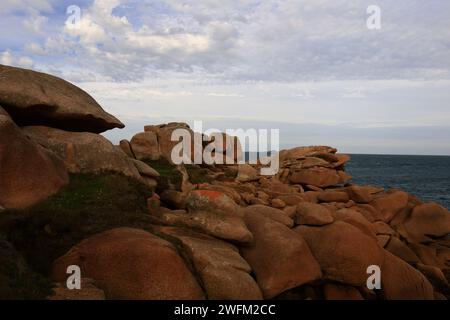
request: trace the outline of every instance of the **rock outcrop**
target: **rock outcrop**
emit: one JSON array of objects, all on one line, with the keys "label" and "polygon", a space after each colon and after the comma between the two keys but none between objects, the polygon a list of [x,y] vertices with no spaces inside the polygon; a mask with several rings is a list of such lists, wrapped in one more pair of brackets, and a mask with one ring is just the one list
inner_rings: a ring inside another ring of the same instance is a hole
[{"label": "rock outcrop", "polygon": [[[426,203],[402,190],[387,190],[373,186],[360,186],[353,183],[344,166],[351,158],[328,146],[301,147],[279,151],[279,171],[271,176],[261,175],[262,159],[255,163],[177,164],[171,158],[173,147],[179,143],[171,139],[175,130],[182,129],[191,136],[191,161],[206,149],[209,137],[196,133],[184,122],[145,126],[144,131],[116,146],[97,133],[122,125],[118,120],[104,112],[88,94],[61,79],[27,70],[0,66],[0,146],[0,217],[0,240],[8,238],[7,250],[23,250],[29,266],[37,269],[45,280],[54,284],[53,293],[47,292],[44,297],[52,299],[311,299],[345,300],[378,299],[445,299],[450,297],[450,211],[438,204]],[[235,160],[243,156],[238,138],[223,134],[227,141],[217,145],[214,153],[221,158]],[[64,287],[69,264],[81,267],[83,289],[75,294]],[[381,272],[381,289],[367,288],[368,270],[377,266]],[[121,177],[97,184],[112,173]],[[35,247],[46,252],[38,257],[32,251]],[[15,283],[6,280],[8,293]],[[115,197],[121,199],[118,204],[109,206]],[[0,266],[0,281],[7,274]],[[226,153],[234,148],[232,157]]]},{"label": "rock outcrop", "polygon": [[0,206],[7,208],[24,208],[35,204],[46,199],[51,195],[55,193],[69,181],[68,175],[62,160],[51,152],[30,140],[16,124],[12,120],[5,110],[0,107]]}]

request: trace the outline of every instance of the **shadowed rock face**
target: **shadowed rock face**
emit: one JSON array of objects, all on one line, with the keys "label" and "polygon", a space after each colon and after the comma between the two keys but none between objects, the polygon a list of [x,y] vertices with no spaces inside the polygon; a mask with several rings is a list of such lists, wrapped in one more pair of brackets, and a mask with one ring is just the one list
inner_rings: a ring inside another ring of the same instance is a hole
[{"label": "shadowed rock face", "polygon": [[54,262],[52,277],[59,282],[65,282],[67,275],[66,270],[69,265],[76,265],[81,266],[83,274],[95,280],[99,287],[104,290],[107,298],[118,299],[200,299],[204,298],[201,288],[183,260],[178,254],[175,247],[170,243],[145,231],[131,228],[117,228],[96,235],[81,242],[66,254]]},{"label": "shadowed rock face", "polygon": [[24,69],[0,65],[0,103],[19,126],[32,125],[40,125],[64,129],[70,131],[84,131],[98,133],[115,128],[124,128],[123,124],[113,116],[105,112],[101,107],[91,96],[81,89],[62,79],[46,74]]},{"label": "shadowed rock face", "polygon": [[68,183],[68,175],[62,160],[44,148],[30,140],[12,120],[4,110],[0,107],[0,206],[7,208],[24,208],[35,204],[44,200],[51,195],[57,192],[60,188]]}]

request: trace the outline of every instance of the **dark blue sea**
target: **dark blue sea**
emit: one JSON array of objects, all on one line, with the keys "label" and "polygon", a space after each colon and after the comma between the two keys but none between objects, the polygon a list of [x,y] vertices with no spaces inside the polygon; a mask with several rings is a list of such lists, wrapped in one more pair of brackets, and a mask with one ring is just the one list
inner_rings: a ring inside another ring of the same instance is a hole
[{"label": "dark blue sea", "polygon": [[351,154],[351,159],[346,165],[346,171],[353,176],[353,183],[361,185],[371,185],[380,186],[386,188],[399,188],[417,196],[425,201],[434,201],[450,209],[450,156],[419,156],[387,155],[371,155]]}]

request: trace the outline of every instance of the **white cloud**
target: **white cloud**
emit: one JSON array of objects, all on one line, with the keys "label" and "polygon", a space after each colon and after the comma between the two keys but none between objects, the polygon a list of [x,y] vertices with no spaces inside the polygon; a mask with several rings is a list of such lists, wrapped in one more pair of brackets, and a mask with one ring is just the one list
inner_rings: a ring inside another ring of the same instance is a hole
[{"label": "white cloud", "polygon": [[22,67],[27,68],[31,68],[34,64],[32,59],[28,57],[23,56],[19,57],[14,57],[11,51],[7,50],[0,53],[0,64],[12,66]]},{"label": "white cloud", "polygon": [[1,64],[8,65],[12,65],[13,63],[13,57],[10,51],[5,51],[1,53],[0,58]]}]

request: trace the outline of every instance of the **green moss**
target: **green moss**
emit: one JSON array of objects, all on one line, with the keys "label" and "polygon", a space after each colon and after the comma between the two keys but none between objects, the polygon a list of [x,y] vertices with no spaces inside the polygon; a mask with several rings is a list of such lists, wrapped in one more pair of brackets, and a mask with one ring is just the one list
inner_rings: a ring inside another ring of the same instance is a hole
[{"label": "green moss", "polygon": [[214,179],[214,178],[210,176],[210,171],[197,165],[185,165],[186,169],[188,173],[191,183],[196,184],[207,183],[211,183]]},{"label": "green moss", "polygon": [[145,186],[129,178],[114,174],[93,175],[85,174],[79,174],[70,176],[70,184],[41,204],[24,210],[5,210],[0,216],[0,228],[17,250],[21,252],[31,266],[37,271],[48,276],[53,260],[64,254],[74,245],[80,241],[96,233],[117,227],[123,227],[150,228],[150,219],[146,207],[146,199],[151,195],[151,191]]},{"label": "green moss", "polygon": [[182,182],[182,176],[181,171],[177,170],[176,166],[170,163],[164,159],[158,160],[145,160],[144,162],[146,163],[158,172],[161,176],[157,179],[158,181],[158,185],[156,191],[160,193],[165,190],[169,189],[174,190],[180,190]]}]

